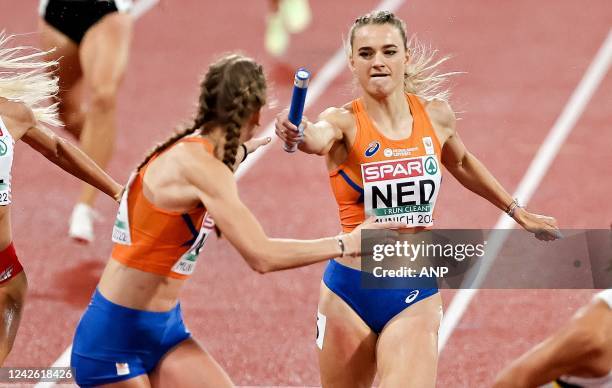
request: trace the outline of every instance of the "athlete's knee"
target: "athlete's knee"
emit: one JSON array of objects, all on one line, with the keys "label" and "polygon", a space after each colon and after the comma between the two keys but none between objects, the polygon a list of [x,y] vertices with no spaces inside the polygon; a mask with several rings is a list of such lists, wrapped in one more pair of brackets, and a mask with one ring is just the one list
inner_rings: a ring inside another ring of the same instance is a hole
[{"label": "athlete's knee", "polygon": [[103,84],[99,85],[94,85],[91,89],[91,94],[90,109],[100,111],[109,111],[114,109],[116,105],[117,95],[117,86],[110,84]]}]

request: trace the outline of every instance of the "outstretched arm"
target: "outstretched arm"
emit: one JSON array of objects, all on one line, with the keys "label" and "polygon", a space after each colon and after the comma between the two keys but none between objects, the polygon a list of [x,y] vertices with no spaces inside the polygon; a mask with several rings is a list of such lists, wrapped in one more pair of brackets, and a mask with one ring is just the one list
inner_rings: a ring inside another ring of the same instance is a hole
[{"label": "outstretched arm", "polygon": [[301,151],[309,154],[326,155],[335,143],[343,139],[343,133],[338,124],[340,109],[336,108],[329,108],[322,113],[319,117],[319,121],[314,123],[310,122],[304,116],[301,124],[304,128],[303,134],[299,134],[298,128],[288,120],[288,109],[284,110],[277,115],[275,123],[275,130],[278,137],[283,141],[291,145],[298,142],[298,147]]},{"label": "outstretched arm", "polygon": [[240,165],[246,158],[250,154],[257,150],[258,148],[266,145],[271,142],[271,137],[266,137],[264,138],[254,138],[247,141],[239,146],[236,155],[236,159],[232,170],[236,171]]},{"label": "outstretched arm", "polygon": [[[442,151],[442,162],[447,169],[463,186],[487,200],[500,209],[504,211],[508,210],[513,201],[511,196],[480,161],[467,150],[455,128],[455,116],[451,108],[445,101],[436,100],[429,103],[428,112],[432,120],[444,134],[446,139]],[[553,240],[558,237],[557,221],[553,218],[530,213],[524,209],[518,207],[512,217],[525,229],[536,234],[537,238],[544,240]]]},{"label": "outstretched arm", "polygon": [[[360,251],[360,230],[358,229],[347,235],[310,240],[298,240],[271,238],[267,237],[259,223],[251,212],[240,200],[233,175],[225,166],[208,154],[198,149],[189,155],[190,160],[180,172],[186,179],[190,187],[195,191],[223,234],[254,270],[261,273],[303,266],[345,255],[357,255]],[[373,228],[396,227],[400,226],[392,223],[376,223],[371,222],[363,225]]]},{"label": "outstretched arm", "polygon": [[22,138],[25,142],[52,162],[67,172],[85,182],[95,187],[117,201],[119,201],[123,187],[119,184],[78,148],[39,124],[33,123],[25,133]]}]

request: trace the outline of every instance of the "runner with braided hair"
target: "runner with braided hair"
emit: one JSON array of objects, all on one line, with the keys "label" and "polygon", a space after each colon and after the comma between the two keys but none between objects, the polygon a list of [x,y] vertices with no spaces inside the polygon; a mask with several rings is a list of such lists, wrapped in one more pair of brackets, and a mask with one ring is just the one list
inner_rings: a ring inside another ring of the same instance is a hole
[{"label": "runner with braided hair", "polygon": [[[202,83],[198,110],[193,125],[158,145],[138,167],[126,186],[113,232],[114,249],[91,301],[76,330],[72,351],[71,365],[75,368],[76,383],[83,386],[141,387],[150,386],[205,387],[228,387],[233,385],[228,376],[209,354],[193,339],[183,323],[178,296],[185,281],[193,272],[204,244],[216,225],[253,270],[262,273],[306,265],[335,257],[352,256],[360,253],[360,228],[346,235],[312,240],[271,239],[266,236],[257,220],[240,200],[232,172],[247,155],[271,139],[250,139],[259,122],[260,110],[266,101],[266,84],[262,67],[251,59],[233,54],[224,57],[211,65]],[[396,223],[385,223],[375,227],[395,227]]]}]

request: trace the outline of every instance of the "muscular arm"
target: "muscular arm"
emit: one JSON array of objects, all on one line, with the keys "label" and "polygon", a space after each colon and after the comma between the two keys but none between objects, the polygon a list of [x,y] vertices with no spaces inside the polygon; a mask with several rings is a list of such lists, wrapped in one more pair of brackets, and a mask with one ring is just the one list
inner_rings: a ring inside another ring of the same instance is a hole
[{"label": "muscular arm", "polygon": [[56,135],[50,130],[37,123],[32,117],[27,129],[21,138],[25,142],[52,162],[67,172],[85,182],[95,187],[117,201],[118,200],[123,187],[107,174],[85,154],[81,150],[64,139]]},{"label": "muscular arm", "polygon": [[500,209],[505,210],[512,201],[512,197],[501,185],[481,162],[472,154],[466,148],[455,128],[456,119],[452,110],[446,102],[439,100],[433,100],[428,105],[428,113],[438,129],[443,133],[446,139],[442,151],[442,162],[449,172],[466,188],[484,198]]},{"label": "muscular arm", "polygon": [[286,110],[282,112],[277,116],[276,125],[276,134],[283,140],[296,141],[301,140],[298,147],[301,151],[309,154],[326,155],[336,142],[342,141],[344,135],[342,129],[343,121],[345,121],[346,109],[340,108],[329,108],[320,114],[318,122],[313,123],[304,118],[302,122],[304,126],[303,139],[300,139],[297,134],[297,127],[288,120]]},{"label": "muscular arm", "polygon": [[192,151],[190,155],[191,161],[187,163],[181,168],[181,172],[186,178],[190,186],[202,201],[224,235],[245,259],[254,270],[261,273],[302,266],[340,256],[341,251],[336,238],[325,238],[314,240],[269,239],[254,216],[239,198],[235,181],[230,171],[223,165],[211,156],[202,152]]},{"label": "muscular arm", "polygon": [[15,141],[21,139],[52,162],[79,179],[99,189],[114,199],[118,201],[122,187],[109,176],[86,155],[80,150],[37,122],[31,110],[22,103],[4,100],[2,107],[3,118]]},{"label": "muscular arm", "polygon": [[[512,201],[512,197],[477,158],[467,150],[455,128],[456,119],[454,114],[447,102],[439,100],[429,102],[427,109],[433,123],[445,139],[441,156],[442,162],[449,172],[466,188],[484,198],[501,210],[507,210]],[[514,214],[514,220],[527,230],[534,233],[538,239],[547,240],[553,240],[560,237],[556,221],[554,218],[530,213],[519,207]]]}]

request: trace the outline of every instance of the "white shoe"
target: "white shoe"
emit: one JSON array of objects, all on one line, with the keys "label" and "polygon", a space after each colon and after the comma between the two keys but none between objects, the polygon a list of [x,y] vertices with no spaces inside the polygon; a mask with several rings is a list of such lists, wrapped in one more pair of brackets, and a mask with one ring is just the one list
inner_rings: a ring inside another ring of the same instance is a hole
[{"label": "white shoe", "polygon": [[69,237],[83,243],[91,243],[94,239],[94,234],[93,225],[94,221],[97,217],[97,213],[88,205],[81,203],[77,203],[72,212],[69,223]]},{"label": "white shoe", "polygon": [[285,52],[289,43],[289,37],[281,19],[280,13],[268,15],[265,37],[265,47],[269,54],[276,57],[282,56]]},{"label": "white shoe", "polygon": [[290,33],[298,33],[302,31],[310,24],[312,16],[308,0],[281,0],[279,7],[279,11],[284,25]]}]

